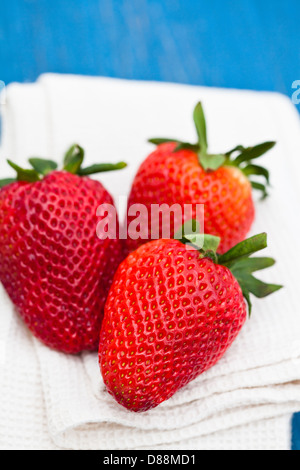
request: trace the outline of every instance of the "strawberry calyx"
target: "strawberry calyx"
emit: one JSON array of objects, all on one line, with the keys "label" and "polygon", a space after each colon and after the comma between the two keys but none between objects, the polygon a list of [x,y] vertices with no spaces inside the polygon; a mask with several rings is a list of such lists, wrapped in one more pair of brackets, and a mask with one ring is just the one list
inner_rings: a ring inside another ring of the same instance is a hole
[{"label": "strawberry calyx", "polygon": [[85,168],[82,167],[83,162],[84,158],[84,149],[77,144],[75,144],[66,152],[64,160],[64,165],[63,170],[81,176],[86,176],[103,172],[119,170],[123,169],[128,166],[125,162],[111,163],[105,163],[95,164]]},{"label": "strawberry calyx", "polygon": [[[112,163],[105,163],[95,164],[88,167],[82,167],[85,153],[82,147],[77,144],[74,144],[69,148],[64,157],[62,170],[80,176],[87,176],[98,173],[123,169],[128,165],[124,162]],[[17,181],[33,183],[38,181],[53,171],[57,170],[58,165],[55,161],[33,157],[28,160],[32,168],[28,169],[22,168],[10,160],[7,160],[8,165],[16,171],[16,178],[7,178],[0,180],[0,188],[8,185]]]},{"label": "strawberry calyx", "polygon": [[197,225],[196,221],[192,221],[192,225],[188,222],[184,224],[182,228],[177,231],[174,238],[180,240],[183,244],[187,244],[198,250],[202,258],[209,258],[216,264],[223,265],[229,269],[237,280],[241,288],[248,305],[249,316],[251,315],[252,305],[250,295],[251,294],[258,298],[263,298],[277,291],[284,286],[281,285],[266,283],[253,276],[253,273],[275,265],[275,259],[268,257],[253,257],[251,256],[267,247],[267,234],[264,232],[246,239],[239,243],[222,255],[218,254],[218,247],[220,242],[220,238],[212,235],[195,232],[194,230]]},{"label": "strawberry calyx", "polygon": [[[200,164],[206,172],[214,171],[223,166],[233,166],[238,167],[249,180],[253,188],[262,192],[262,199],[268,195],[267,191],[267,187],[270,183],[269,178],[269,173],[267,169],[259,165],[253,164],[252,160],[259,158],[274,147],[277,143],[272,141],[259,144],[252,147],[246,147],[239,145],[232,149],[224,153],[216,154],[212,154],[208,152],[207,128],[204,110],[201,102],[198,102],[194,110],[193,118],[197,133],[198,141],[194,144],[174,139],[166,138],[155,138],[149,139],[149,142],[158,145],[165,143],[177,143],[174,152],[185,149],[190,150],[196,153]],[[255,179],[257,176],[263,178],[263,181]]]}]

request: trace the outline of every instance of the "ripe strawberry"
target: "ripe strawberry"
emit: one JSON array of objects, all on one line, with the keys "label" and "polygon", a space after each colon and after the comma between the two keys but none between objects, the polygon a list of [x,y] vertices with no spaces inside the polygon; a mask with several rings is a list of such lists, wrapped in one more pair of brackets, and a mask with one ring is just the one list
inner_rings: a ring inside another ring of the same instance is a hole
[{"label": "ripe strawberry", "polygon": [[[220,238],[206,235],[203,248],[197,248],[199,241],[185,234],[182,240],[172,239],[155,240],[143,245],[129,255],[119,266],[109,293],[100,335],[99,360],[102,376],[108,391],[120,404],[132,411],[139,412],[151,409],[168,399],[179,389],[211,367],[221,358],[237,336],[246,320],[247,312],[246,299],[251,313],[250,292],[258,297],[264,297],[278,290],[281,286],[266,284],[252,276],[253,272],[274,265],[274,260],[270,258],[249,258],[250,254],[266,247],[266,234],[263,233],[242,242],[223,255],[215,254]],[[191,240],[195,249],[186,244]]]},{"label": "ripe strawberry", "polygon": [[115,271],[123,256],[119,240],[100,240],[95,233],[99,219],[96,215],[97,207],[103,203],[113,204],[113,200],[103,185],[87,176],[96,172],[124,168],[125,164],[97,165],[87,168],[82,168],[84,153],[82,148],[76,145],[66,153],[63,170],[59,171],[55,162],[38,159],[29,159],[33,169],[24,170],[9,161],[10,165],[17,171],[17,179],[1,180],[0,199],[0,279],[17,310],[33,334],[50,347],[66,353],[76,353],[86,350],[98,350],[99,334],[106,297]]},{"label": "ripe strawberry", "polygon": [[[266,187],[269,181],[269,174],[267,170],[260,166],[253,164],[253,160],[264,154],[274,146],[276,142],[268,142],[252,147],[246,148],[239,146],[223,154],[213,155],[208,153],[205,116],[200,102],[194,110],[194,120],[199,141],[195,144],[191,144],[172,139],[151,139],[150,141],[158,146],[156,150],[147,157],[140,167],[134,179],[128,203],[128,230],[129,234],[127,248],[129,253],[143,243],[157,237],[150,236],[155,222],[148,222],[147,215],[140,214],[140,222],[149,229],[138,239],[130,238],[130,225],[133,220],[129,210],[137,204],[146,205],[149,216],[152,204],[166,204],[170,207],[174,204],[180,204],[183,210],[184,204],[193,204],[193,213],[185,215],[171,224],[171,237],[181,224],[192,217],[196,218],[196,204],[205,204],[205,223],[204,232],[221,237],[219,252],[223,253],[245,238],[251,227],[255,216],[255,208],[252,195],[252,188],[261,190],[265,198],[267,194]],[[253,179],[255,175],[266,179],[266,184]],[[162,225],[160,220],[159,237],[164,239]]]}]

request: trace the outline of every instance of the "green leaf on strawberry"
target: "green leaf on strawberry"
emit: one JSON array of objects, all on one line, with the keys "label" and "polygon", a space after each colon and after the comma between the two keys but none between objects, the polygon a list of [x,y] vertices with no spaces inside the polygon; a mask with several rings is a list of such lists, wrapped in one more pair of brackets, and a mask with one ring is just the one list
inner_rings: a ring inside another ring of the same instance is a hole
[{"label": "green leaf on strawberry", "polygon": [[188,233],[186,229],[188,225],[185,223],[182,229],[184,235],[181,239],[182,243],[188,243],[195,247],[200,252],[202,256],[211,258],[216,264],[220,264],[228,268],[232,273],[239,283],[249,308],[249,315],[251,315],[252,307],[250,299],[250,293],[259,298],[265,297],[282,288],[281,285],[265,283],[254,277],[251,273],[273,266],[276,261],[272,258],[264,257],[258,258],[256,257],[250,258],[250,256],[267,247],[267,233],[262,233],[249,238],[241,242],[225,253],[220,256],[217,251],[220,241],[219,237],[207,234]]},{"label": "green leaf on strawberry", "polygon": [[261,191],[261,199],[264,200],[267,196],[268,198],[268,193],[265,185],[261,183],[253,181],[250,180],[251,185],[253,189],[255,189]]},{"label": "green leaf on strawberry", "polygon": [[82,168],[79,169],[77,174],[81,176],[85,176],[102,172],[106,172],[110,171],[119,170],[124,168],[128,165],[124,162],[120,162],[116,164],[111,163],[107,163],[91,165],[90,167]]},{"label": "green leaf on strawberry", "polygon": [[[175,139],[165,138],[155,138],[149,139],[149,142],[158,145],[172,142],[177,143],[174,153],[184,149],[194,151],[197,155],[199,163],[206,172],[216,171],[223,166],[234,166],[238,168],[249,178],[253,188],[254,189],[261,191],[263,200],[268,194],[266,188],[269,184],[269,173],[267,169],[253,164],[252,160],[257,159],[272,149],[277,143],[273,141],[266,142],[250,147],[246,147],[239,145],[231,150],[224,153],[212,154],[208,151],[207,128],[205,116],[202,103],[198,102],[194,110],[193,117],[198,140],[195,144],[189,143]],[[254,175],[264,177],[265,183],[250,178]]]},{"label": "green leaf on strawberry", "polygon": [[0,188],[4,187],[17,181],[17,179],[13,178],[6,178],[1,180],[0,181]]},{"label": "green leaf on strawberry", "polygon": [[36,170],[32,169],[24,169],[19,166],[8,159],[7,162],[17,173],[17,181],[34,182],[41,180],[39,174]]},{"label": "green leaf on strawberry", "polygon": [[56,170],[58,166],[56,162],[49,160],[38,158],[31,158],[30,157],[29,162],[33,168],[38,174],[46,176],[48,174],[52,171]]},{"label": "green leaf on strawberry", "polygon": [[[81,168],[84,160],[85,153],[82,147],[77,144],[73,144],[65,154],[64,158],[62,171],[64,171],[81,176],[87,176],[98,173],[119,170],[126,168],[127,166],[126,162],[110,163],[105,163],[95,164],[85,168]],[[32,157],[28,160],[32,168],[30,169],[26,169],[22,168],[10,160],[6,161],[17,173],[17,178],[7,178],[0,180],[0,188],[1,188],[17,181],[21,181],[33,183],[39,181],[52,172],[58,170],[58,164],[52,160],[35,157]]]},{"label": "green leaf on strawberry", "polygon": [[238,151],[239,155],[234,159],[235,163],[238,165],[243,162],[252,160],[260,157],[273,148],[276,144],[275,142],[264,142],[266,143],[259,144],[253,147],[243,148],[245,147],[239,146],[237,147],[231,151],[227,153],[227,155],[231,154],[234,152]]}]

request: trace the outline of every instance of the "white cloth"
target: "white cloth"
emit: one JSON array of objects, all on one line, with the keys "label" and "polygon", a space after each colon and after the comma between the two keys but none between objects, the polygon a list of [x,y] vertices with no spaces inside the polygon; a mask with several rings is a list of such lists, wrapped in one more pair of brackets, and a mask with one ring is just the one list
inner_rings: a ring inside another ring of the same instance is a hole
[{"label": "white cloth", "polygon": [[59,161],[67,148],[76,141],[86,149],[86,163],[127,161],[129,165],[125,170],[96,176],[112,194],[117,202],[128,195],[131,183],[138,166],[153,147],[147,143],[147,138],[165,136],[195,141],[192,112],[197,101],[203,101],[207,118],[209,143],[211,151],[226,151],[238,144],[251,145],[268,140],[277,140],[277,147],[260,160],[270,169],[272,186],[269,197],[265,202],[256,201],[257,215],[251,234],[267,231],[269,244],[263,255],[276,257],[277,264],[260,275],[261,279],[285,285],[284,289],[265,299],[253,301],[253,312],[236,341],[219,363],[154,410],[141,414],[130,413],[115,402],[105,391],[99,369],[97,353],[84,353],[76,358],[48,349],[32,336],[15,313],[1,286],[0,293],[0,449],[217,449],[286,450],[290,448],[290,422],[292,413],[300,410],[300,310],[298,298],[299,228],[299,188],[298,183],[300,146],[299,117],[290,100],[278,94],[207,88],[173,84],[126,81],[113,79],[46,74],[33,84],[11,84],[6,91],[6,104],[2,106],[3,136],[0,158],[0,177],[12,176],[12,172],[5,162],[6,157],[22,165],[31,156],[50,157]]}]

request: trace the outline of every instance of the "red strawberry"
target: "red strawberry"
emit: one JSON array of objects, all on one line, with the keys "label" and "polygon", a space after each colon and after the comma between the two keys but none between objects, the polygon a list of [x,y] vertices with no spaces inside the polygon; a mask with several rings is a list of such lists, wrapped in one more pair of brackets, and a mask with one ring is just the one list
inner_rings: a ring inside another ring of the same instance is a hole
[{"label": "red strawberry", "polygon": [[[185,221],[191,218],[196,218],[196,204],[205,204],[205,223],[204,232],[221,237],[219,252],[223,253],[245,238],[251,227],[255,216],[255,209],[252,194],[252,188],[259,189],[263,192],[263,197],[267,196],[266,185],[253,179],[254,175],[265,178],[268,184],[270,175],[267,170],[260,166],[253,164],[253,160],[261,156],[274,146],[275,142],[267,142],[254,147],[246,148],[239,146],[224,154],[212,155],[208,153],[205,116],[200,102],[194,110],[194,119],[199,141],[195,144],[191,144],[172,139],[153,139],[149,141],[159,146],[156,150],[147,157],[140,167],[134,179],[128,203],[128,229],[129,233],[127,247],[129,252],[133,250],[146,241],[156,237],[151,236],[155,222],[147,222],[153,204],[166,204],[170,207],[174,204],[180,204],[183,210],[184,204],[193,204],[193,213],[184,215],[171,226],[171,238],[175,230]],[[148,228],[143,238],[133,239],[130,235],[130,225],[133,221],[129,210],[137,204],[144,204],[148,211],[148,215],[140,215],[140,222]],[[160,220],[159,237],[164,239],[162,223]]]},{"label": "red strawberry", "polygon": [[114,204],[112,198],[102,184],[86,176],[96,172],[122,168],[127,165],[122,163],[115,165],[97,165],[87,168],[82,168],[83,154],[81,147],[74,145],[66,155],[63,170],[57,171],[55,162],[36,159],[29,160],[34,169],[24,170],[11,162],[8,163],[17,171],[17,180],[2,180],[0,192],[0,279],[17,310],[33,334],[50,347],[66,353],[77,353],[84,350],[98,350],[99,334],[106,297],[115,271],[122,258],[121,244],[118,240],[100,240],[95,233],[99,219],[96,215],[97,207],[104,203]]},{"label": "red strawberry", "polygon": [[269,258],[249,258],[250,254],[266,247],[266,234],[261,234],[242,242],[223,255],[216,254],[219,238],[206,235],[203,249],[192,249],[186,243],[191,239],[196,248],[198,241],[186,235],[182,240],[164,239],[152,241],[140,247],[123,261],[118,269],[108,296],[100,336],[99,361],[103,379],[109,393],[122,405],[132,411],[139,412],[151,409],[168,399],[179,389],[211,367],[222,357],[239,333],[246,320],[247,312],[244,296],[249,304],[249,314],[251,309],[249,293],[261,298],[278,290],[281,286],[266,284],[252,276],[252,272],[273,265],[275,261]]}]

